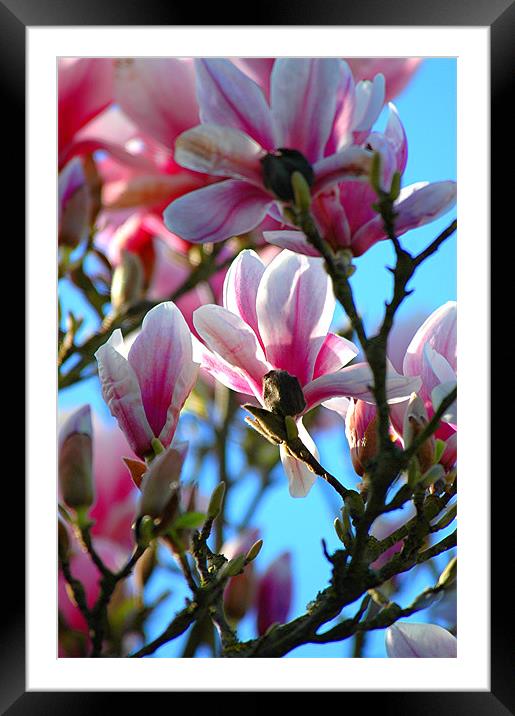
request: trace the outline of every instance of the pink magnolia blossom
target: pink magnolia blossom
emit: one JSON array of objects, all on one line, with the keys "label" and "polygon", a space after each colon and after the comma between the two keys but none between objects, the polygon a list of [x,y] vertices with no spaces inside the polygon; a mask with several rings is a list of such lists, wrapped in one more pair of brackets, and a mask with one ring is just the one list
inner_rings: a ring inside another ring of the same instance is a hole
[{"label": "pink magnolia blossom", "polygon": [[370,80],[380,73],[385,77],[385,99],[389,101],[399,94],[412,78],[414,74],[420,66],[423,58],[413,57],[406,58],[345,58],[351,69],[355,80]]},{"label": "pink magnolia blossom", "polygon": [[[364,253],[376,243],[387,238],[382,217],[372,208],[377,198],[370,184],[359,181],[348,180],[327,188],[315,197],[311,209],[321,235],[336,250],[344,248],[350,250],[356,258]],[[420,182],[404,187],[395,203],[395,227],[398,236],[410,230],[426,224],[440,217],[454,206],[456,198],[456,184],[452,181],[440,181],[435,183]],[[394,172],[403,173],[407,162],[407,137],[394,105],[390,104],[388,122],[384,133],[372,132],[366,136],[366,146],[381,154],[381,180],[384,191],[389,189]],[[303,233],[297,230],[264,231],[264,238],[273,244],[312,256],[318,256],[317,251],[307,240]]]},{"label": "pink magnolia blossom", "polygon": [[386,630],[385,638],[387,655],[391,658],[457,658],[457,638],[441,626],[430,624],[417,623],[397,622]]},{"label": "pink magnolia blossom", "polygon": [[[284,370],[296,377],[303,391],[306,404],[303,414],[317,405],[336,396],[354,397],[374,402],[370,387],[372,376],[368,364],[362,363],[346,366],[358,353],[357,347],[349,341],[329,331],[335,307],[335,300],[330,280],[320,260],[283,251],[266,267],[254,251],[247,250],[241,252],[232,264],[225,279],[223,306],[207,305],[196,310],[193,317],[196,329],[207,347],[195,341],[196,357],[204,368],[225,385],[239,393],[253,396],[263,406],[262,380],[270,370]],[[291,496],[305,496],[316,478],[303,464],[288,455],[281,445],[281,458],[289,479]],[[403,378],[392,370],[388,373],[388,400],[405,400],[420,383],[418,378]],[[299,435],[311,451],[317,450],[298,415]]]},{"label": "pink magnolia blossom", "polygon": [[[456,384],[457,376],[457,337],[456,333],[457,305],[455,301],[449,301],[432,313],[418,330],[409,345],[403,363],[403,372],[405,376],[421,376],[421,386],[418,394],[424,403],[429,419],[433,414],[435,409]],[[435,434],[436,438],[445,441],[446,446],[440,462],[448,469],[452,467],[456,460],[457,438],[457,410],[455,402],[448,410]],[[391,413],[392,421],[397,431],[402,435],[402,427],[405,415],[406,406],[392,406]]]},{"label": "pink magnolia blossom", "polygon": [[192,337],[185,320],[177,307],[171,302],[164,302],[150,310],[144,318],[141,331],[133,343],[126,358],[121,330],[117,329],[106,343],[97,350],[96,355],[103,396],[112,414],[117,420],[131,447],[140,458],[152,451],[152,440],[157,437],[166,448],[172,442],[180,412],[196,380],[198,367],[192,358]]},{"label": "pink magnolia blossom", "polygon": [[[276,162],[286,152],[299,152],[312,167],[313,175],[312,193],[316,196],[328,186],[342,180],[367,176],[370,167],[371,151],[351,143],[367,136],[383,105],[384,83],[380,75],[372,83],[355,85],[350,70],[344,61],[335,59],[276,59],[270,75],[270,104],[260,87],[233,63],[223,59],[202,59],[196,61],[198,99],[202,124],[185,132],[175,142],[175,160],[184,167],[225,179],[220,182],[193,192],[173,202],[164,212],[165,223],[173,231],[190,242],[219,241],[255,229],[270,211],[280,212],[281,192],[265,177],[264,161]],[[291,191],[288,181],[286,191]]]},{"label": "pink magnolia blossom", "polygon": [[291,606],[293,587],[293,579],[290,552],[285,552],[272,562],[260,579],[258,585],[256,598],[257,614],[257,626],[259,635],[264,634],[273,623],[284,623],[288,616]]}]

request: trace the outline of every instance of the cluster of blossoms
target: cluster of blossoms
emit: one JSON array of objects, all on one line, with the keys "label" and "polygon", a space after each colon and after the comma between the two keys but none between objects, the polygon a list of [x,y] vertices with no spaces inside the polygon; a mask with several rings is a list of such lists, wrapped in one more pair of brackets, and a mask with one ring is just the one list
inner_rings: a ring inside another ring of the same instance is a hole
[{"label": "cluster of blossoms", "polygon": [[[359,347],[331,330],[336,305],[332,285],[320,255],[296,223],[292,175],[299,173],[309,190],[310,212],[317,230],[333,251],[357,258],[387,236],[382,218],[373,206],[377,196],[370,179],[375,157],[380,156],[378,184],[385,193],[405,171],[408,154],[407,136],[395,106],[390,101],[385,131],[373,129],[387,102],[408,80],[419,61],[362,62],[339,59],[213,59],[169,60],[67,60],[60,62],[59,131],[59,243],[67,256],[95,229],[95,247],[115,268],[110,289],[113,316],[141,298],[158,303],[146,315],[138,333],[127,339],[118,328],[95,353],[103,397],[123,436],[123,446],[109,445],[118,465],[92,465],[92,428],[88,410],[77,411],[62,429],[60,440],[60,480],[64,503],[80,515],[85,508],[93,520],[98,553],[110,570],[120,569],[131,543],[131,525],[140,541],[149,517],[178,560],[191,537],[190,530],[166,531],[179,515],[203,508],[195,491],[181,488],[181,473],[188,445],[176,439],[179,416],[200,375],[217,381],[252,403],[245,405],[253,415],[272,412],[270,394],[279,383],[289,385],[288,406],[278,409],[309,453],[318,459],[317,447],[302,422],[308,412],[321,405],[342,415],[353,464],[365,490],[368,466],[377,454],[377,418],[371,369],[366,361],[357,362]],[[449,302],[433,313],[419,328],[408,347],[400,373],[388,360],[386,382],[392,440],[407,448],[456,383],[456,303]],[[285,552],[259,576],[252,564],[228,581],[223,599],[227,616],[233,623],[255,608],[258,634],[288,617],[292,594],[291,556]],[[456,188],[452,181],[403,186],[394,202],[396,235],[437,219],[455,204]],[[386,632],[388,656],[454,656],[456,647],[454,636],[437,626],[397,623]],[[435,434],[416,453],[422,475],[438,466],[438,478],[450,480],[456,463],[456,404],[447,409]],[[291,451],[287,442],[277,441],[291,497],[306,497],[316,480],[312,467]],[[98,572],[63,521],[73,570],[86,586],[86,602],[92,606],[99,593]],[[200,250],[217,257],[211,275],[173,301],[169,300],[188,276]],[[88,625],[65,593],[62,579],[59,602],[67,626],[86,634]],[[227,559],[247,553],[258,535],[252,529],[221,549]],[[82,480],[76,480],[77,465],[82,466]],[[239,251],[247,240],[254,248]],[[121,465],[124,486],[117,482]],[[212,244],[228,240],[220,250]]]}]

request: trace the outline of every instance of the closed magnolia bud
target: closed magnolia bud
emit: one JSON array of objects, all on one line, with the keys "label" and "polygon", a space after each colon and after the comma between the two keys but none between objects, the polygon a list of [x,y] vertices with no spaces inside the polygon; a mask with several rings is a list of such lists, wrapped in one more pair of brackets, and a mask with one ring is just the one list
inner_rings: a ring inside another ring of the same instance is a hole
[{"label": "closed magnolia bud", "polygon": [[291,555],[287,552],[280,555],[268,568],[259,581],[256,600],[257,604],[257,626],[259,635],[264,634],[273,623],[284,623],[288,616],[291,606],[293,586],[291,560]]},{"label": "closed magnolia bud", "polygon": [[167,523],[171,522],[177,512],[179,502],[180,476],[185,456],[185,451],[181,452],[176,446],[168,448],[154,458],[143,477],[141,484],[141,496],[139,508],[139,516],[146,515],[162,521],[166,518]]},{"label": "closed magnolia bud", "polygon": [[430,624],[397,622],[387,629],[385,635],[387,655],[391,658],[455,658],[457,654],[457,639],[449,632],[441,626]]},{"label": "closed magnolia bud", "polygon": [[157,544],[154,540],[147,548],[136,564],[134,571],[134,575],[136,586],[139,592],[142,592],[144,587],[150,578],[157,563]]},{"label": "closed magnolia bud", "polygon": [[261,539],[254,543],[246,555],[246,561],[251,562],[255,560],[259,554],[262,548],[263,544],[263,540]]},{"label": "closed magnolia bud", "polygon": [[112,277],[111,288],[111,302],[113,310],[117,311],[138,301],[142,298],[144,276],[142,263],[137,255],[124,249],[121,253],[121,262],[115,269]]},{"label": "closed magnolia bud", "polygon": [[240,573],[244,569],[245,563],[245,554],[240,554],[225,564],[224,564],[219,573],[219,578],[224,579],[228,577],[234,577]]},{"label": "closed magnolia bud", "polygon": [[[416,393],[412,393],[408,405],[404,418],[403,429],[403,439],[405,447],[409,447],[413,441],[427,425],[428,419],[427,411],[423,401]],[[422,474],[426,473],[434,463],[435,449],[435,444],[434,437],[430,436],[422,445],[416,453]]]},{"label": "closed magnolia bud", "polygon": [[346,415],[345,426],[345,430],[354,469],[359,476],[363,476],[366,470],[367,465],[377,454],[378,448],[377,425],[377,415],[376,406],[365,402],[361,400],[351,400]]},{"label": "closed magnolia bud", "polygon": [[446,589],[450,587],[455,583],[457,576],[457,557],[453,557],[447,565],[441,574],[439,578],[437,583],[437,587],[445,587]]},{"label": "closed magnolia bud", "polygon": [[[256,587],[256,580],[254,566],[251,562],[245,568],[244,572],[233,577],[229,580],[224,590],[224,610],[228,619],[235,622],[243,618],[253,603]],[[237,537],[223,545],[221,552],[229,561],[239,554],[246,554],[245,561],[248,561],[249,554],[262,540],[255,541],[259,534],[257,529],[242,531]]]},{"label": "closed magnolia bud", "polygon": [[211,496],[208,508],[207,515],[208,519],[212,520],[216,518],[220,511],[222,506],[223,500],[225,493],[226,486],[224,482],[222,482],[217,485]]},{"label": "closed magnolia bud", "polygon": [[263,169],[263,173],[264,185],[280,199],[286,201],[290,201],[294,199],[294,190],[292,184],[292,177],[293,173],[299,172],[304,178],[309,188],[313,185],[315,176],[312,167],[302,153],[294,149],[280,148],[273,152],[267,153],[261,161]]},{"label": "closed magnolia bud", "polygon": [[303,412],[306,406],[306,402],[298,379],[284,370],[272,370],[263,377],[263,399],[265,406],[270,412],[284,416],[296,416]]},{"label": "closed magnolia bud", "polygon": [[87,405],[74,412],[63,425],[59,435],[59,484],[62,497],[66,505],[76,510],[90,507],[94,501],[92,467],[92,431],[90,407]]},{"label": "closed magnolia bud", "polygon": [[59,203],[58,224],[58,239],[59,245],[65,245],[74,249],[87,235],[90,217],[90,194],[83,165],[80,158],[74,157],[64,168],[59,175],[58,186]]}]

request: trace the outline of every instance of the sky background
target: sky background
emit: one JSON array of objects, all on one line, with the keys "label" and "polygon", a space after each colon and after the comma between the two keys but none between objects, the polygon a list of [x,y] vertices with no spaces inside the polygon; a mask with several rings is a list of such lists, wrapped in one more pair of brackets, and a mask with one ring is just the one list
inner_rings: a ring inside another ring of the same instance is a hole
[{"label": "sky background", "polygon": [[[275,483],[268,491],[255,514],[252,526],[260,527],[264,545],[256,564],[259,573],[284,550],[292,552],[295,575],[294,595],[290,618],[303,614],[307,604],[328,582],[331,570],[322,553],[321,540],[325,539],[330,551],[341,546],[334,533],[332,523],[338,512],[338,504],[330,487],[320,479],[305,499],[293,499],[289,496],[286,478],[279,463],[274,473]],[[403,178],[403,186],[414,182],[456,179],[456,60],[432,58],[424,61],[406,89],[394,100],[408,136],[408,162]],[[427,315],[447,301],[456,299],[456,234],[419,268],[410,286],[415,290],[397,313],[396,322],[408,325],[411,336]],[[373,330],[381,319],[384,303],[391,291],[391,274],[384,268],[394,263],[393,251],[387,242],[381,242],[355,261],[357,270],[351,281],[356,301],[368,331]],[[332,417],[328,428],[312,434],[320,452],[320,462],[349,487],[356,485],[356,478],[350,462],[342,419]],[[153,576],[145,595],[151,600],[166,588],[173,587],[173,594],[157,610],[149,623],[148,635],[150,639],[158,635],[182,606],[187,592],[176,577],[171,584],[169,570],[163,569]],[[114,422],[102,400],[97,379],[93,378],[62,391],[59,397],[59,409],[66,412],[87,402],[107,424]],[[455,209],[439,220],[404,235],[401,240],[406,248],[417,253],[444,229],[456,215]],[[425,587],[434,584],[435,572],[423,565],[416,573],[410,572],[402,578],[401,606],[405,606]],[[302,646],[285,658],[349,656],[352,650],[352,640],[335,644]],[[88,333],[96,327],[97,321],[74,289],[62,281],[60,289],[63,306],[85,317],[83,332]],[[256,489],[258,478],[249,474],[232,492],[227,513],[236,520]],[[366,657],[385,657],[384,631],[367,635],[364,651]],[[238,428],[233,436],[229,453],[229,471],[236,471],[239,459],[238,443],[243,431]],[[255,615],[251,614],[240,623],[238,634],[243,639],[255,637]],[[193,418],[183,414],[178,437],[193,437],[198,427]],[[184,642],[183,637],[157,651],[156,657],[180,655]],[[198,480],[203,491],[208,494],[215,484],[212,470],[207,464]],[[420,612],[409,620],[439,622],[441,614],[433,612]],[[337,309],[333,326],[340,329],[345,323],[342,311]],[[382,113],[377,128],[384,128],[386,111]],[[449,558],[448,553],[439,562],[443,569]],[[191,463],[185,466],[186,478],[190,478]],[[163,550],[164,562],[174,566]],[[356,611],[353,604],[344,614]]]}]

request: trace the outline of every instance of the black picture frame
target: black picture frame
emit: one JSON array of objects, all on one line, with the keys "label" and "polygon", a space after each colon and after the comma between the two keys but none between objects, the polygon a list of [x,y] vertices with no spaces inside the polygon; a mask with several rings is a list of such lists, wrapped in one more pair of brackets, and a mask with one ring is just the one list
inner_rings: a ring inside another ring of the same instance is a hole
[{"label": "black picture frame", "polygon": [[[4,173],[8,167],[10,184],[9,209],[16,217],[16,241],[20,241],[21,228],[25,211],[23,192],[24,180],[25,112],[25,48],[26,28],[30,26],[111,25],[279,25],[489,26],[491,34],[491,235],[498,243],[492,242],[492,261],[502,249],[502,242],[512,238],[501,227],[513,198],[513,179],[505,179],[505,169],[513,176],[513,116],[509,111],[513,83],[515,32],[515,3],[511,0],[432,0],[428,2],[409,0],[328,0],[264,1],[251,7],[252,15],[243,3],[203,4],[199,23],[199,8],[189,4],[158,0],[0,0],[0,53],[3,71],[0,82],[4,90],[3,119],[8,121],[2,144]],[[355,708],[353,701],[383,714],[398,714],[471,716],[475,714],[498,716],[515,713],[513,604],[508,583],[512,569],[512,529],[502,515],[509,487],[505,484],[492,490],[491,551],[491,692],[376,692],[339,694],[340,708]],[[4,546],[2,552],[3,594],[8,597],[0,611],[0,710],[12,716],[27,714],[102,714],[113,708],[120,708],[121,693],[25,692],[25,585],[23,560],[24,546],[21,508],[14,510],[13,506],[26,504],[19,459],[6,470],[9,509],[2,512],[13,524],[3,522]],[[498,470],[497,479],[513,482],[512,474],[500,473],[499,459],[510,444],[511,420],[501,420],[492,433],[491,452]],[[130,693],[131,709],[149,709],[149,693]],[[252,707],[258,709],[268,693],[256,693],[252,699]],[[210,713],[229,712],[226,700],[219,701]],[[501,360],[508,357],[507,348],[495,351]],[[275,693],[274,701],[280,704],[288,694]],[[159,694],[169,700],[167,708],[173,708],[170,694]],[[197,699],[192,714],[201,708]],[[16,309],[22,311],[18,298]]]}]

